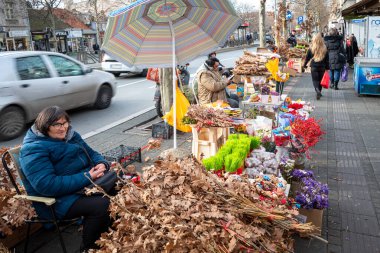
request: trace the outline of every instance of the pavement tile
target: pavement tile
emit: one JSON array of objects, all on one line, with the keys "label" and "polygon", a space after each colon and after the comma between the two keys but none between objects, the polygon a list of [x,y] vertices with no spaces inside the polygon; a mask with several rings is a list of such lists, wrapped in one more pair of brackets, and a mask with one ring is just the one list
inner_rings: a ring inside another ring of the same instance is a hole
[{"label": "pavement tile", "polygon": [[336,145],[336,155],[339,156],[347,158],[360,158],[359,153],[356,147],[355,143],[341,142],[337,142]]},{"label": "pavement tile", "polygon": [[353,129],[351,125],[351,122],[349,120],[341,121],[337,120],[332,123],[334,123],[334,127],[333,127],[334,129],[343,130],[351,130]]},{"label": "pavement tile", "polygon": [[339,245],[341,244],[341,237],[342,233],[341,229],[330,229],[329,227],[328,231],[328,235],[329,237],[331,236],[338,237],[340,238],[340,242],[336,244]]},{"label": "pavement tile", "polygon": [[371,198],[369,192],[369,190],[365,187],[360,186],[356,185],[342,184],[338,191],[339,193],[339,199],[341,200],[353,198],[351,199],[357,199],[370,200]]},{"label": "pavement tile", "polygon": [[348,130],[336,129],[335,132],[335,138],[336,142],[353,143],[355,143],[354,132],[352,130]]},{"label": "pavement tile", "polygon": [[328,251],[326,252],[331,253],[340,253],[344,252],[342,250],[342,246],[338,245],[330,244],[328,246]]},{"label": "pavement tile", "polygon": [[358,199],[348,198],[342,198],[340,201],[339,206],[342,212],[346,212],[356,214],[358,214],[370,216],[375,216],[375,210],[371,201],[369,200]]},{"label": "pavement tile", "polygon": [[357,253],[361,252],[370,253],[376,253],[380,252],[380,237],[359,234],[353,232],[343,231],[343,245],[342,243],[344,253]]},{"label": "pavement tile", "polygon": [[368,182],[367,181],[365,177],[366,176],[347,173],[338,172],[338,179],[339,184],[355,185],[366,186]]},{"label": "pavement tile", "polygon": [[380,233],[378,221],[376,216],[369,216],[350,213],[342,212],[341,217],[342,221],[341,226],[342,224],[342,229],[348,231],[363,234],[375,236],[380,236]]}]

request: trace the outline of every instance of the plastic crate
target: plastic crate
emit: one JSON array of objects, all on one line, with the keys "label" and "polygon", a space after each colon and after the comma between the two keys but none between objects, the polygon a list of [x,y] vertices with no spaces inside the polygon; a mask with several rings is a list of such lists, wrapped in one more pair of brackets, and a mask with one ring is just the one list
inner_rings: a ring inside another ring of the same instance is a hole
[{"label": "plastic crate", "polygon": [[152,125],[152,137],[155,138],[170,139],[173,134],[173,127],[169,125],[165,122],[161,122]]},{"label": "plastic crate", "polygon": [[141,153],[141,148],[137,147],[133,147],[122,145],[119,146],[104,153],[103,154],[103,155],[107,161],[112,162],[117,162],[121,164],[121,166],[125,168],[125,167],[134,162],[142,162]]}]

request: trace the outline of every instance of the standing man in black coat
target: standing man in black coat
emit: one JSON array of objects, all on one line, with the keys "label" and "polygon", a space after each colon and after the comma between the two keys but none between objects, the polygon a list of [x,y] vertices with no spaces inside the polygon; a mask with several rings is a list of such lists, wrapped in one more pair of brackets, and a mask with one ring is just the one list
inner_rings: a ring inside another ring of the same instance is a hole
[{"label": "standing man in black coat", "polygon": [[330,28],[328,36],[324,37],[325,42],[328,52],[329,56],[330,74],[330,88],[334,88],[335,90],[339,90],[338,85],[340,78],[341,72],[343,67],[346,63],[346,57],[344,48],[343,43],[343,37],[339,35],[337,29],[335,28]]},{"label": "standing man in black coat", "polygon": [[292,31],[288,39],[287,38],[287,43],[290,44],[291,47],[295,47],[297,45],[297,41],[296,36],[295,37],[296,32],[297,31],[293,30]]}]

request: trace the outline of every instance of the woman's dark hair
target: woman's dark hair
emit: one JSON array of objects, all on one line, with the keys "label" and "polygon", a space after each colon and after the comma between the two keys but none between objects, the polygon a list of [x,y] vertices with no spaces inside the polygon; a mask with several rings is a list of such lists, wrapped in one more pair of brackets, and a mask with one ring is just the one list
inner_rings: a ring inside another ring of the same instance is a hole
[{"label": "woman's dark hair", "polygon": [[36,121],[35,119],[35,123],[36,129],[45,135],[48,135],[48,130],[50,126],[61,118],[64,117],[69,123],[70,119],[67,113],[62,109],[58,106],[52,106],[50,107],[44,108],[38,115]]},{"label": "woman's dark hair", "polygon": [[[212,52],[208,54],[208,59],[209,59],[216,56],[216,53],[217,52]],[[214,54],[215,56],[213,56]]]},{"label": "woman's dark hair", "polygon": [[210,67],[214,67],[214,66],[216,62],[220,63],[220,62],[216,57],[213,57],[209,58],[209,59],[205,61],[208,66]]}]

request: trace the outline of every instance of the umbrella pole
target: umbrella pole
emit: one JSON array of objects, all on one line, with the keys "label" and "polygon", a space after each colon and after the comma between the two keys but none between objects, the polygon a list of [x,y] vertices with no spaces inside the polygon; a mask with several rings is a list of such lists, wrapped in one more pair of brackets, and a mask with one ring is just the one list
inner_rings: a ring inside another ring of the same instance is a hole
[{"label": "umbrella pole", "polygon": [[177,112],[176,103],[176,71],[175,52],[175,35],[174,30],[171,19],[169,17],[169,24],[172,36],[172,59],[173,79],[173,129],[173,137],[174,135],[173,148],[176,149],[177,147],[177,137],[176,133],[177,125],[176,119],[177,121],[176,110]]}]

